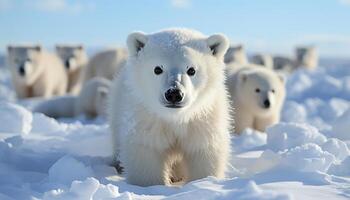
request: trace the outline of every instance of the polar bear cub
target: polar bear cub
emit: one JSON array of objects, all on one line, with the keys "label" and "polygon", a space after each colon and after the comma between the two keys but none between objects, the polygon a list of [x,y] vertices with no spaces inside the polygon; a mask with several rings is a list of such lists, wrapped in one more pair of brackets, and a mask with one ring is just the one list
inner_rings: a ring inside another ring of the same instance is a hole
[{"label": "polar bear cub", "polygon": [[302,67],[307,69],[312,70],[316,68],[318,64],[318,55],[317,50],[315,47],[309,46],[300,46],[302,47],[298,47],[295,49],[296,59],[296,67]]},{"label": "polar bear cub", "polygon": [[273,59],[271,55],[267,54],[256,54],[251,57],[251,61],[252,63],[258,65],[256,66],[261,66],[271,69],[273,69]]},{"label": "polar bear cub", "polygon": [[78,94],[81,88],[81,74],[82,70],[85,66],[87,64],[88,58],[85,50],[83,46],[81,45],[56,45],[56,52],[63,62],[68,78],[68,83],[67,92],[73,94]]},{"label": "polar bear cub", "polygon": [[98,53],[91,58],[83,72],[83,83],[87,82],[89,80],[94,77],[102,77],[111,80],[113,79],[116,73],[118,73],[125,63],[127,58],[127,50],[123,48],[116,48],[112,49],[109,49]]},{"label": "polar bear cub", "polygon": [[239,68],[248,64],[248,61],[245,49],[243,45],[238,45],[234,46],[230,46],[224,56],[224,63],[230,68],[235,68],[235,69]]},{"label": "polar bear cub", "polygon": [[67,83],[67,77],[65,73],[64,68],[61,61],[56,55],[46,52],[41,46],[34,45],[32,46],[8,46],[8,63],[12,75],[12,79],[15,90],[18,98],[37,97],[43,97],[47,98],[56,95],[62,95],[66,93]]},{"label": "polar bear cub", "polygon": [[136,32],[129,35],[127,41],[129,56],[127,63],[115,79],[112,86],[109,105],[109,121],[112,132],[115,154],[119,158],[126,172],[126,178],[129,183],[144,186],[160,184],[171,184],[171,179],[183,174],[182,181],[189,181],[209,176],[214,176],[220,178],[224,176],[230,152],[230,112],[228,95],[224,83],[225,79],[223,57],[228,47],[229,42],[225,36],[218,34],[207,37],[198,32],[186,29],[170,29],[151,34]]},{"label": "polar bear cub", "polygon": [[70,95],[62,96],[50,99],[39,104],[32,110],[35,112],[39,112],[44,114],[47,116],[55,118],[69,117],[70,118],[78,116],[82,114],[90,118],[100,116],[105,117],[106,113],[107,97],[110,89],[111,81],[100,77],[97,77],[90,80],[85,84],[83,86],[78,96]]},{"label": "polar bear cub", "polygon": [[234,120],[235,118],[235,129],[236,133],[241,133],[246,128],[252,128],[263,132],[267,126],[277,123],[279,121],[281,109],[285,98],[285,86],[283,77],[270,69],[259,67],[246,67],[248,68],[243,68],[233,74],[228,74],[227,84],[232,98],[235,111]]}]

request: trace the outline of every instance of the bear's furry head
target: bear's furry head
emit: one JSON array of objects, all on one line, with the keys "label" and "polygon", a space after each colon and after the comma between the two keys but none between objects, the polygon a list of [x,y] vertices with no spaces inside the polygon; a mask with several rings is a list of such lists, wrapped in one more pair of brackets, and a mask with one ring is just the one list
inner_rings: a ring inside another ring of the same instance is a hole
[{"label": "bear's furry head", "polygon": [[33,81],[33,76],[39,72],[37,71],[41,71],[42,66],[40,64],[40,57],[43,50],[41,46],[39,45],[17,46],[11,46],[13,45],[7,47],[8,55],[8,64],[13,75],[16,80],[24,83],[25,84],[30,85]]},{"label": "bear's furry head", "polygon": [[215,98],[215,91],[224,88],[224,68],[223,57],[229,45],[228,39],[223,35],[217,34],[207,37],[196,31],[185,29],[170,29],[151,34],[147,34],[140,32],[136,32],[129,35],[127,41],[129,57],[126,68],[129,72],[129,84],[133,92],[144,106],[146,108],[160,116],[167,118],[179,117],[184,113],[188,114],[197,112],[204,109],[204,105],[210,105],[207,100]]},{"label": "bear's furry head", "polygon": [[238,100],[244,104],[249,109],[256,114],[262,116],[275,112],[276,109],[279,110],[283,104],[285,97],[285,88],[284,77],[271,70],[267,68],[257,67],[253,67],[249,68],[243,69],[238,73],[237,91],[239,91]]},{"label": "bear's furry head", "polygon": [[71,72],[75,71],[77,68],[81,67],[86,64],[87,60],[87,56],[85,50],[85,48],[81,45],[56,45],[56,51],[58,55],[61,59],[65,67],[66,71]]}]

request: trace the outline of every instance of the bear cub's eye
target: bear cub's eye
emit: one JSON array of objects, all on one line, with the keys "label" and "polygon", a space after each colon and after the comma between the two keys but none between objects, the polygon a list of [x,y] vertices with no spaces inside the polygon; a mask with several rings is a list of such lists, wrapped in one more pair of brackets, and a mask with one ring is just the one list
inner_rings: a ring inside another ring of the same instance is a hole
[{"label": "bear cub's eye", "polygon": [[157,75],[161,75],[159,74],[163,73],[163,69],[159,66],[156,66],[154,69],[154,73]]},{"label": "bear cub's eye", "polygon": [[196,71],[193,67],[191,67],[187,70],[187,74],[190,76],[191,76],[195,75]]},{"label": "bear cub's eye", "polygon": [[258,93],[260,92],[260,89],[258,88],[256,88],[255,92]]},{"label": "bear cub's eye", "polygon": [[275,93],[275,90],[273,89],[270,91],[273,93]]}]

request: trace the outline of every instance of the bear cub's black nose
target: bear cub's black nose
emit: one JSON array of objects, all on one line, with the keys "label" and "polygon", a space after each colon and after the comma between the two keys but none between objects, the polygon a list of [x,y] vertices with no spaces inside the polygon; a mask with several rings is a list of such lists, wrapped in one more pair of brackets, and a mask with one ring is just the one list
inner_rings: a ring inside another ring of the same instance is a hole
[{"label": "bear cub's black nose", "polygon": [[22,65],[19,69],[19,74],[22,76],[26,75],[25,74],[25,70],[23,66]]},{"label": "bear cub's black nose", "polygon": [[68,59],[67,61],[66,59],[65,64],[66,69],[69,69],[70,67],[70,63]]},{"label": "bear cub's black nose", "polygon": [[183,99],[184,95],[182,91],[178,89],[174,88],[170,88],[172,89],[167,90],[165,94],[165,97],[168,102],[174,104],[180,103]]},{"label": "bear cub's black nose", "polygon": [[264,107],[266,108],[270,108],[271,105],[269,100],[268,99],[264,101]]}]

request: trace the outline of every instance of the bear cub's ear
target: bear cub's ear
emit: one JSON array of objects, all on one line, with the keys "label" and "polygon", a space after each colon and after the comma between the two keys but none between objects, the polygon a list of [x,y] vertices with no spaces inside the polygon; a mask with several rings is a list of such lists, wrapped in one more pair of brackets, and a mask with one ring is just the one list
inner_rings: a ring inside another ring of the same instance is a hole
[{"label": "bear cub's ear", "polygon": [[127,39],[127,44],[129,52],[129,54],[133,56],[137,56],[138,52],[142,50],[144,47],[148,39],[146,34],[142,32],[134,32],[129,35]]},{"label": "bear cub's ear", "polygon": [[206,41],[212,53],[212,55],[218,58],[223,58],[224,54],[225,54],[229,47],[229,41],[225,35],[219,34],[215,34],[213,35],[208,37]]}]

